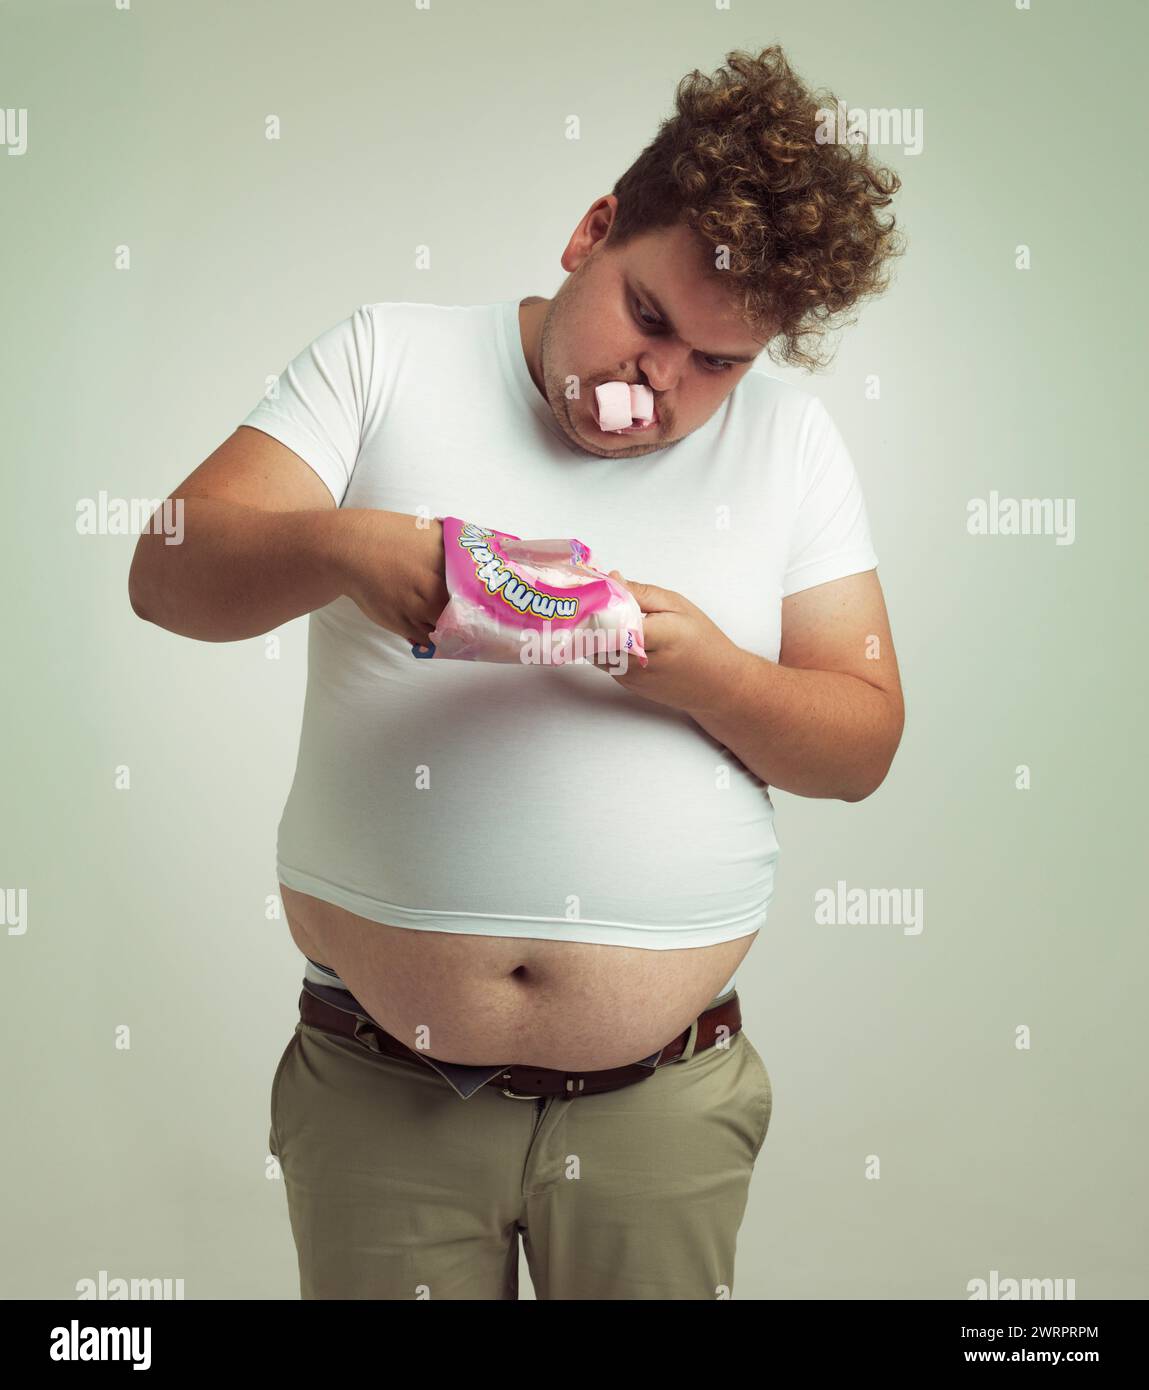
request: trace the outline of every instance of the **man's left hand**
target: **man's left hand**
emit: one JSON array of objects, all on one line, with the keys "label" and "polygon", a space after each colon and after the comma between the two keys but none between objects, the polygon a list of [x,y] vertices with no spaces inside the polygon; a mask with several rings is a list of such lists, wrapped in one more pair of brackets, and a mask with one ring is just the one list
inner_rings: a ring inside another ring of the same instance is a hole
[{"label": "man's left hand", "polygon": [[628,660],[626,673],[611,677],[620,685],[647,699],[689,712],[714,706],[721,689],[736,678],[743,653],[700,608],[675,591],[624,579],[618,571],[610,571],[611,577],[630,590],[643,612],[643,641],[649,664],[644,668],[634,656]]}]

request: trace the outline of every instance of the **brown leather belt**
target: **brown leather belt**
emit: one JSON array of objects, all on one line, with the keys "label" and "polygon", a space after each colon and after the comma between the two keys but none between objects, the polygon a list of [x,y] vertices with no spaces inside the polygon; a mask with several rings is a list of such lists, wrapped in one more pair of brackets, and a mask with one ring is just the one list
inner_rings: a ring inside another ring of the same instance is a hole
[{"label": "brown leather belt", "polygon": [[[690,1056],[711,1048],[720,1038],[725,1046],[742,1025],[738,996],[736,990],[730,997],[701,1014],[695,1022],[664,1046],[651,1062],[638,1062],[615,1068],[580,1073],[516,1064],[502,1068],[484,1084],[500,1087],[504,1094],[514,1098],[533,1099],[552,1096],[568,1099],[617,1089],[647,1079],[656,1068],[680,1059],[694,1041]],[[426,1066],[427,1058],[404,1044],[367,1016],[336,1008],[304,990],[300,998],[301,1022],[331,1033],[349,1037],[382,1054]]]}]

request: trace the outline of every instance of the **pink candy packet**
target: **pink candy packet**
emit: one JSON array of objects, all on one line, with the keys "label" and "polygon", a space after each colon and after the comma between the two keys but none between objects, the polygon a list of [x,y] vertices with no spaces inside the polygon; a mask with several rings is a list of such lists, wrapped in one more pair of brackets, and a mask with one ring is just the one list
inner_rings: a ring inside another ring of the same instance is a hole
[{"label": "pink candy packet", "polygon": [[606,659],[612,665],[632,656],[644,667],[649,663],[643,645],[641,607],[625,587],[590,564],[591,550],[578,539],[528,540],[451,517],[443,517],[446,585],[451,598],[430,636],[431,650],[412,647],[415,656],[535,665],[563,665],[582,660]]}]

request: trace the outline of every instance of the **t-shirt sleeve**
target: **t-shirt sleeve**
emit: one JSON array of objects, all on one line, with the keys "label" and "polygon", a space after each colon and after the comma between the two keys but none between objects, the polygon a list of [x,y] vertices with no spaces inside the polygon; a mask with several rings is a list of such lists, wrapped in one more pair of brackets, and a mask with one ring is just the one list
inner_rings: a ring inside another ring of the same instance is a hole
[{"label": "t-shirt sleeve", "polygon": [[799,497],[782,589],[783,597],[832,580],[876,568],[878,561],[873,548],[865,502],[852,458],[827,409],[817,397],[812,397]]},{"label": "t-shirt sleeve", "polygon": [[315,470],[339,506],[347,489],[360,450],[368,408],[372,369],[375,358],[375,319],[368,304],[325,331],[298,353],[269,385],[262,399],[240,424],[260,429],[289,447]]}]

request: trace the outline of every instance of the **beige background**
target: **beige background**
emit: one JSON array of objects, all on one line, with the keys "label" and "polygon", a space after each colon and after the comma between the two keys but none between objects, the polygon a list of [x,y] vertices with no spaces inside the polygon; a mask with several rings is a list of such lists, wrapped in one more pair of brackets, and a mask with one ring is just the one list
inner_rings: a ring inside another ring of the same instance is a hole
[{"label": "beige background", "polygon": [[[0,157],[4,217],[2,374],[5,795],[0,801],[1,886],[28,889],[28,932],[1,936],[4,1095],[10,1122],[2,1159],[3,1297],[71,1297],[84,1276],[183,1277],[187,1298],[295,1298],[298,1290],[282,1184],[265,1176],[269,1081],[294,1022],[302,959],[265,904],[274,892],[274,833],[294,764],[304,677],[305,619],[283,627],[281,659],[267,659],[264,639],[217,645],[183,640],[134,618],[125,590],[134,537],[76,534],[78,498],[162,496],[230,432],[293,353],[364,301],[472,303],[555,291],[570,229],[651,137],[683,73],[779,40],[804,78],[860,107],[911,107],[924,113],[924,152],[880,151],[906,181],[897,205],[911,242],[889,295],[863,311],[827,374],[797,379],[822,395],[852,449],[863,483],[904,678],[908,727],[890,778],[860,805],[776,795],[782,856],[772,919],[738,976],[747,1025],[773,1076],[777,1105],[739,1241],[738,1298],[960,1298],[979,1276],[1075,1278],[1078,1298],[1147,1297],[1145,1200],[1143,788],[1145,757],[1143,342],[1143,5],[1010,0],[742,3],[433,0],[430,10],[380,1],[25,4],[0,9],[0,106],[29,109],[27,153]],[[1076,540],[967,534],[966,505],[989,494],[1076,499]],[[847,884],[924,891],[925,930],[814,924],[814,891]],[[263,138],[267,113],[281,117],[282,139]],[[431,247],[432,269],[414,270],[415,246]],[[1013,268],[1018,244],[1031,247],[1032,269]]]}]

